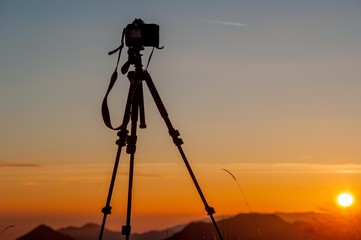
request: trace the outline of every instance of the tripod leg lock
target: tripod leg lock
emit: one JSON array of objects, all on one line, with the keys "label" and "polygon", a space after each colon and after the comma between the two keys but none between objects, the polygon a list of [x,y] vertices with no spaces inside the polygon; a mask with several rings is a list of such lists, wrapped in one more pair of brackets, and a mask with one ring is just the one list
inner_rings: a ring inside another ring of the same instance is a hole
[{"label": "tripod leg lock", "polygon": [[127,146],[126,152],[129,154],[135,153],[136,152],[136,148],[137,136],[128,136],[126,140]]},{"label": "tripod leg lock", "polygon": [[111,211],[112,207],[108,205],[106,206],[102,209],[102,213],[104,213],[106,215],[111,214]]},{"label": "tripod leg lock", "polygon": [[172,138],[175,145],[178,146],[182,145],[184,143],[182,139],[179,137],[180,135],[179,131],[174,129],[170,130],[169,129],[169,134]]},{"label": "tripod leg lock", "polygon": [[117,134],[119,138],[116,142],[116,144],[120,146],[124,146],[126,145],[126,141],[128,132],[129,131],[125,129],[121,129]]},{"label": "tripod leg lock", "polygon": [[211,215],[215,214],[215,209],[213,207],[207,206],[206,205],[205,209],[207,213],[207,215]]}]

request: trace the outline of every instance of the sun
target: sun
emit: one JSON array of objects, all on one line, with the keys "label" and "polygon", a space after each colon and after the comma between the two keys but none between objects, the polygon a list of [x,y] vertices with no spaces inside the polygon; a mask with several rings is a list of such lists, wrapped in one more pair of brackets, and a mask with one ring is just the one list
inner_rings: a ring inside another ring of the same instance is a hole
[{"label": "sun", "polygon": [[354,200],[353,196],[351,195],[353,194],[347,193],[342,193],[338,195],[337,199],[337,203],[342,207],[349,207],[353,204]]}]

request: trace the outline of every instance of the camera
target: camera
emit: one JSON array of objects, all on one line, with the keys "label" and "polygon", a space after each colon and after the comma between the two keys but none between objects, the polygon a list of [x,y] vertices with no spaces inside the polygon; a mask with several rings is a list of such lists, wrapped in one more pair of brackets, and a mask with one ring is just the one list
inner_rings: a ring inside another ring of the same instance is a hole
[{"label": "camera", "polygon": [[128,24],[126,28],[125,29],[125,40],[126,46],[131,47],[154,47],[159,48],[159,25],[155,24],[146,24],[140,19],[135,19],[132,24]]}]

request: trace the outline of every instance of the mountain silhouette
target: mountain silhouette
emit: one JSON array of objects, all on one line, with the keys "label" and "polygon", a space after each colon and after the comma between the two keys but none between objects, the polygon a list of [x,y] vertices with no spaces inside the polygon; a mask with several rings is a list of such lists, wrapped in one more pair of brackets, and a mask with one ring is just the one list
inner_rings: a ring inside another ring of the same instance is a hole
[{"label": "mountain silhouette", "polygon": [[284,220],[288,222],[295,222],[299,221],[313,223],[318,221],[322,221],[322,219],[325,219],[330,217],[330,214],[325,213],[313,212],[298,212],[294,213],[282,212],[275,212],[274,214],[280,217]]},{"label": "mountain silhouette", "polygon": [[[77,227],[72,227],[62,228],[57,231],[63,234],[73,236],[71,237],[75,239],[73,240],[95,240],[99,238],[100,229],[100,225],[89,223],[79,228]],[[105,228],[103,234],[103,239],[110,240],[117,240],[121,239],[121,233],[119,232],[111,231]]]},{"label": "mountain silhouette", "polygon": [[16,239],[19,240],[74,240],[73,238],[67,235],[60,233],[45,225],[40,225],[28,233]]},{"label": "mountain silhouette", "polygon": [[[273,214],[240,214],[235,216],[218,222],[219,227],[225,239],[261,239],[265,240],[269,239],[288,240],[293,239],[291,240],[306,239],[300,234],[302,227],[285,221]],[[213,226],[211,223],[203,222],[193,222],[187,226],[180,232],[166,239],[168,240],[202,239],[213,239],[217,236]]]},{"label": "mountain silhouette", "polygon": [[[275,214],[239,214],[237,215],[217,222],[225,240],[300,240],[361,240],[361,227],[359,222],[353,226],[348,222],[340,222],[336,217],[328,218],[325,214],[317,216],[317,220],[311,222],[301,221],[287,222]],[[212,223],[208,222],[192,222],[181,231],[164,240],[202,240],[219,239]],[[288,216],[294,219],[301,217],[304,218],[312,219],[317,215],[313,214],[308,217],[304,214]],[[319,217],[324,216],[324,218]]]},{"label": "mountain silhouette", "polygon": [[[309,213],[278,213],[278,214],[240,214],[230,217],[222,219],[218,219],[218,225],[222,233],[225,240],[311,240],[361,240],[361,216],[355,216],[344,218],[327,214]],[[181,225],[161,231],[150,231],[140,234],[135,233],[131,235],[131,240],[198,240],[219,239],[213,225],[210,221],[196,221],[185,225]],[[16,240],[97,240],[99,236],[100,226],[96,224],[87,224],[81,227],[67,227],[56,231],[44,225],[39,226],[27,234]],[[120,232],[111,231],[105,228],[103,238],[105,240],[117,240],[124,239]],[[285,218],[292,220],[287,222]]]},{"label": "mountain silhouette", "polygon": [[136,233],[132,234],[131,237],[132,240],[162,240],[182,230],[184,226],[185,225],[181,225],[173,227],[172,227],[165,230],[159,230],[148,231],[140,234]]},{"label": "mountain silhouette", "polygon": [[[90,223],[80,227],[68,227],[59,229],[58,232],[67,235],[71,236],[75,240],[97,240],[99,236],[100,229],[100,225]],[[142,233],[137,233],[131,234],[131,240],[160,240],[165,238],[173,234],[182,230],[185,225],[178,225],[165,230],[156,231],[158,230],[149,231]],[[108,240],[115,240],[124,239],[120,232],[112,231],[105,228],[103,235],[103,239]]]}]

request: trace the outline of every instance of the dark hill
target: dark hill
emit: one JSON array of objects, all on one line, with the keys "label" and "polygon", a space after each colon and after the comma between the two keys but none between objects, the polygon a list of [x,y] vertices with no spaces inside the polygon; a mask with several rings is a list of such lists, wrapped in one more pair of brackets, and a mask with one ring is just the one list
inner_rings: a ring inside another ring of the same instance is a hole
[{"label": "dark hill", "polygon": [[[69,227],[58,230],[60,233],[72,236],[75,240],[95,240],[99,238],[100,229],[100,225],[94,224],[87,224],[79,228],[77,227]],[[117,240],[122,239],[120,232],[116,232],[105,229],[104,228],[103,239],[110,240]]]},{"label": "dark hill", "polygon": [[28,233],[18,238],[17,240],[74,240],[74,239],[67,235],[57,232],[49,227],[45,225],[40,225]]},{"label": "dark hill", "polygon": [[[225,240],[307,240],[361,240],[361,216],[357,215],[343,216],[340,215],[332,216],[328,214],[318,214],[299,213],[295,214],[283,214],[282,218],[274,214],[239,214],[229,218],[223,219],[218,219],[218,225],[223,235]],[[176,227],[163,231],[151,231],[140,234],[132,234],[131,240],[201,240],[218,239],[213,225],[208,221],[200,221],[187,224],[189,225]],[[97,240],[99,236],[100,226],[95,224],[87,224],[79,228],[77,227],[69,227],[61,229],[57,232],[50,228],[44,225],[39,226],[27,234],[16,240]],[[103,239],[106,240],[119,240],[125,238],[119,232],[115,232],[105,229]],[[293,221],[285,221],[284,218],[288,218]]]},{"label": "dark hill", "polygon": [[[345,217],[337,216],[333,216],[326,214],[313,214],[309,215],[305,214],[288,215],[295,221],[289,222],[284,220],[275,214],[240,214],[230,218],[218,221],[218,225],[222,233],[225,240],[288,240],[361,240],[361,217],[357,216],[352,216]],[[193,222],[188,225],[181,231],[166,239],[167,240],[208,240],[218,238],[213,225],[208,222]],[[308,219],[308,221],[299,221],[298,218]]]},{"label": "dark hill", "polygon": [[141,234],[137,234],[137,233],[131,235],[131,240],[161,240],[166,238],[166,237],[175,233],[176,232],[171,229],[167,230],[169,231],[165,230],[159,231],[154,231],[156,230],[146,232]]},{"label": "dark hill", "polygon": [[[76,240],[97,240],[99,237],[100,225],[94,224],[89,223],[81,227],[72,227],[62,228],[57,231],[61,233],[68,235],[72,237]],[[181,225],[179,225],[166,230],[156,231],[155,230],[142,233],[141,234],[137,233],[132,234],[131,237],[132,240],[160,240],[164,239],[168,236],[180,231],[184,227]],[[120,232],[111,231],[105,228],[104,230],[103,239],[106,240],[118,240],[124,238]]]},{"label": "dark hill", "polygon": [[[253,215],[247,214],[240,214],[233,217],[218,222],[219,227],[223,235],[224,239],[232,240],[235,239],[242,239],[246,240],[251,239],[274,240],[274,239],[281,240],[298,240],[309,239],[307,230],[309,226],[308,224],[299,222],[295,223],[290,223],[283,220],[278,216],[271,214],[257,214]],[[204,239],[213,239],[217,236],[213,226],[211,223],[201,222],[195,222],[189,224],[181,231],[166,239],[169,240],[181,240]]]},{"label": "dark hill", "polygon": [[331,217],[331,215],[326,213],[306,212],[297,212],[293,213],[279,212],[274,213],[274,214],[280,217],[284,220],[288,222],[294,222],[301,221],[305,222],[312,223],[318,222]]}]

